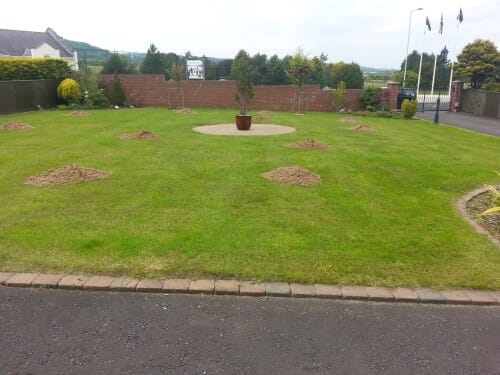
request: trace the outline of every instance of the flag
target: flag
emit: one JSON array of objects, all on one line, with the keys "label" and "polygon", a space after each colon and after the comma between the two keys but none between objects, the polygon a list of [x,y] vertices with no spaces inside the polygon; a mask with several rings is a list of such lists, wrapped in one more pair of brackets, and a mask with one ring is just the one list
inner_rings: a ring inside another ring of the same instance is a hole
[{"label": "flag", "polygon": [[429,31],[431,31],[431,27],[430,22],[427,16],[426,19],[426,26],[427,26]]},{"label": "flag", "polygon": [[443,31],[443,12],[441,15],[440,25],[438,33],[442,35]]},{"label": "flag", "polygon": [[463,15],[461,7],[458,15],[457,18],[457,20],[460,22],[458,23],[462,23],[463,19]]}]

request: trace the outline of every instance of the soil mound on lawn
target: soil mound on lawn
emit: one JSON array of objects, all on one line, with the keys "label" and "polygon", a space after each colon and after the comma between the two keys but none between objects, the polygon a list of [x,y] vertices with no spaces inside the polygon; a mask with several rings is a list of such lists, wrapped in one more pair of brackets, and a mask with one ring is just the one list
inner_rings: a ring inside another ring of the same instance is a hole
[{"label": "soil mound on lawn", "polygon": [[346,123],[356,124],[360,122],[355,118],[353,117],[344,117],[340,119],[341,122]]},{"label": "soil mound on lawn", "polygon": [[308,140],[298,141],[294,143],[286,144],[285,147],[292,148],[315,150],[320,150],[333,149],[333,147],[328,145],[319,143],[312,139],[306,139]]},{"label": "soil mound on lawn", "polygon": [[321,177],[313,173],[309,170],[301,167],[295,166],[288,166],[286,167],[279,168],[269,172],[264,173],[262,176],[268,180],[277,181],[281,183],[298,186],[305,187],[313,186],[321,183]]},{"label": "soil mound on lawn", "polygon": [[369,127],[364,125],[362,125],[352,128],[352,130],[363,132],[372,132],[373,130],[373,129]]},{"label": "soil mound on lawn", "polygon": [[120,139],[133,140],[160,140],[160,137],[149,131],[145,130],[142,130],[137,133],[131,134],[126,134],[122,135],[119,137]]},{"label": "soil mound on lawn", "polygon": [[[474,196],[466,202],[465,206],[468,216],[487,231],[494,238],[498,241],[500,241],[500,214],[496,214],[485,216],[478,217],[478,215],[492,207],[493,197],[494,199],[493,193],[489,191],[484,192]],[[500,189],[498,186],[497,189]]]},{"label": "soil mound on lawn", "polygon": [[67,116],[74,117],[87,116],[91,114],[85,111],[77,110],[78,111],[74,111],[68,114],[67,115]]},{"label": "soil mound on lawn", "polygon": [[0,125],[0,130],[13,131],[18,131],[32,129],[33,127],[23,122],[19,121],[13,121],[15,122],[10,122],[2,125],[1,127]]},{"label": "soil mound on lawn", "polygon": [[73,184],[95,180],[109,177],[111,173],[95,169],[78,167],[76,164],[71,164],[62,168],[54,169],[29,177],[25,180],[25,184],[38,186],[49,185],[54,185]]}]

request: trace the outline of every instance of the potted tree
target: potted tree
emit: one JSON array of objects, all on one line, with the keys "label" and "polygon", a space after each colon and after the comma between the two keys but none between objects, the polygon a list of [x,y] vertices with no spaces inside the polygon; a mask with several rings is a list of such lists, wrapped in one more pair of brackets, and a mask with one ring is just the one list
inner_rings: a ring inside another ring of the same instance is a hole
[{"label": "potted tree", "polygon": [[235,97],[236,101],[241,105],[241,110],[239,115],[236,115],[235,122],[238,130],[249,130],[252,122],[252,117],[248,113],[248,106],[249,102],[253,97],[253,75],[250,63],[250,57],[245,50],[240,50],[236,56],[232,64],[230,78],[236,81],[236,87],[237,91]]}]

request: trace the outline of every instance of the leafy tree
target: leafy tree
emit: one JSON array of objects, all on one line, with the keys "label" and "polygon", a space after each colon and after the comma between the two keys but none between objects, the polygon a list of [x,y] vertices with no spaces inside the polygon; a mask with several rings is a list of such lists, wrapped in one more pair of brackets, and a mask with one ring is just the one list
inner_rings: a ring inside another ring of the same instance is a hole
[{"label": "leafy tree", "polygon": [[146,74],[165,74],[167,67],[165,56],[164,54],[161,54],[154,44],[151,44],[141,65],[140,69],[141,73]]},{"label": "leafy tree", "polygon": [[246,116],[248,108],[248,103],[253,97],[253,71],[251,65],[251,58],[245,50],[240,50],[233,61],[231,69],[231,73],[230,77],[236,81],[237,92],[235,96],[236,99],[242,106],[241,114]]},{"label": "leafy tree", "polygon": [[129,73],[130,65],[128,61],[126,56],[116,53],[112,53],[109,57],[104,63],[102,74],[114,74],[115,72],[119,74],[125,74]]},{"label": "leafy tree", "polygon": [[478,39],[473,42],[465,46],[462,51],[457,57],[456,74],[470,84],[473,89],[479,89],[489,82],[493,81],[500,73],[500,54],[494,43],[488,40]]},{"label": "leafy tree", "polygon": [[307,76],[311,73],[312,69],[311,63],[306,56],[301,48],[299,48],[294,56],[290,59],[289,64],[288,73],[290,76],[294,85],[299,89],[301,89]]},{"label": "leafy tree", "polygon": [[291,59],[291,56],[287,56],[281,60],[277,55],[273,55],[268,61],[267,75],[264,82],[266,84],[272,84],[279,85],[290,84],[291,82],[290,78],[287,73],[287,68],[288,64]]},{"label": "leafy tree", "polygon": [[362,89],[364,84],[363,75],[359,64],[353,62],[349,64],[347,64],[341,61],[341,62],[332,65],[332,83],[336,86],[342,81],[344,81],[347,89]]},{"label": "leafy tree", "polygon": [[[406,87],[411,88],[416,88],[418,83],[418,75],[416,72],[407,70],[406,79]],[[423,78],[422,80],[423,72],[422,72],[421,76],[421,80],[420,87],[431,87],[432,81],[432,71],[431,69],[430,78],[424,82]],[[404,76],[404,72],[399,72],[396,76],[396,80],[400,83],[401,87],[403,86]],[[433,67],[430,68],[433,69]]]},{"label": "leafy tree", "polygon": [[261,85],[265,83],[268,72],[267,56],[265,54],[261,54],[257,53],[252,57],[250,62],[251,66],[254,76],[254,84]]},{"label": "leafy tree", "polygon": [[233,61],[232,59],[224,59],[218,63],[216,69],[216,73],[217,79],[225,79],[229,77],[231,73],[231,68]]},{"label": "leafy tree", "polygon": [[317,56],[313,57],[311,61],[311,72],[306,81],[307,83],[318,84],[322,87],[326,86],[328,82],[327,66],[326,62],[328,56],[323,53],[319,57]]}]

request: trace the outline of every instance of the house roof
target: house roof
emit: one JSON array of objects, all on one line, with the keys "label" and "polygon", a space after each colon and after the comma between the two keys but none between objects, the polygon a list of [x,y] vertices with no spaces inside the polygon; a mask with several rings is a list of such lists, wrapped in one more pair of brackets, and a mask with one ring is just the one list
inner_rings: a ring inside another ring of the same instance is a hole
[{"label": "house roof", "polygon": [[59,50],[61,57],[73,57],[73,51],[69,46],[65,45],[61,37],[50,28],[49,28],[44,32],[38,32],[14,30],[0,29],[0,55],[15,56],[30,56],[30,48],[36,48],[45,43],[55,49]]}]

